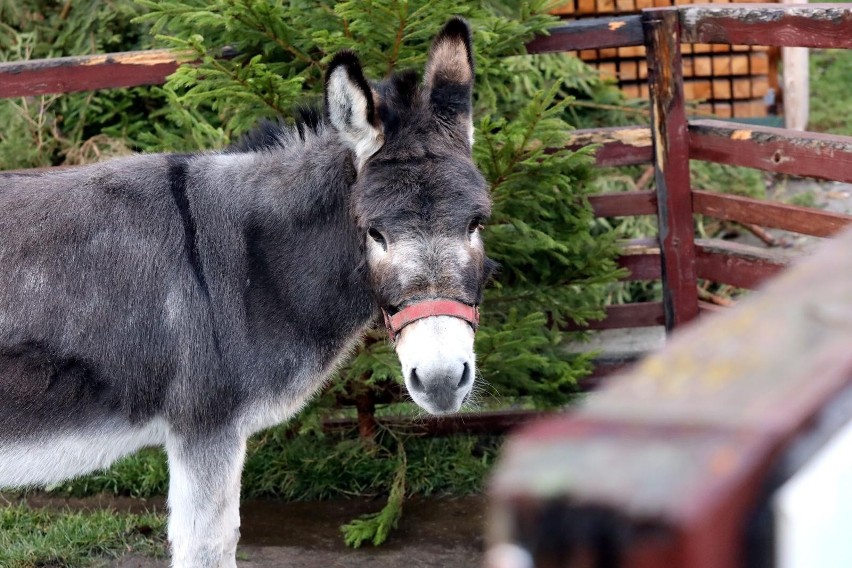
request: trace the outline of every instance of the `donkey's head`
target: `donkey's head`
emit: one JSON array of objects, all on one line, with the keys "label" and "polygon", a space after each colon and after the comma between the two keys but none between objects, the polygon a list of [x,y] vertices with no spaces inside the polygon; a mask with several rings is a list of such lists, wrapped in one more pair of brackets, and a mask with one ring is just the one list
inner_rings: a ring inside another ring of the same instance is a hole
[{"label": "donkey's head", "polygon": [[337,54],[327,71],[325,103],[327,117],[343,142],[351,148],[357,175],[353,196],[353,212],[362,235],[371,288],[378,301],[402,365],[405,383],[414,401],[432,414],[456,411],[470,394],[476,373],[473,341],[483,287],[494,265],[485,255],[479,230],[491,211],[488,186],[472,161],[472,91],[474,74],[470,31],[463,19],[451,19],[433,41],[422,84],[413,72],[400,73],[372,86],[366,81],[356,57],[350,51]]}]

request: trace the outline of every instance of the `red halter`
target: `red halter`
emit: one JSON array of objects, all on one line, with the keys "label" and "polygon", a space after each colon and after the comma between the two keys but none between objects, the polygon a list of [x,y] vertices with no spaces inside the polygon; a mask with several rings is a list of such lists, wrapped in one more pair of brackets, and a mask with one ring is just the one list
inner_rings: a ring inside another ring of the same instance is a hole
[{"label": "red halter", "polygon": [[419,301],[408,306],[391,316],[383,309],[384,321],[391,340],[393,343],[404,327],[420,319],[435,316],[451,316],[467,321],[472,327],[475,332],[478,328],[480,316],[478,306],[471,306],[454,300],[440,299],[433,299]]}]

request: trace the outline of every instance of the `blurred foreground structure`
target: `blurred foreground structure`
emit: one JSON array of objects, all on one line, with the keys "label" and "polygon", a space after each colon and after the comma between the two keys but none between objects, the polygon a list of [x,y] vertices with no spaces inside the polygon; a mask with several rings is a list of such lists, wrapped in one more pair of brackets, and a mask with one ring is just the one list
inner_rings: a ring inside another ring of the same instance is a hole
[{"label": "blurred foreground structure", "polygon": [[577,413],[526,427],[510,441],[493,483],[490,536],[492,568],[619,567],[713,568],[774,566],[824,568],[852,566],[852,551],[846,533],[852,524],[852,307],[852,232],[847,232],[737,307],[677,333],[664,351],[647,359],[629,374],[613,377],[602,390],[591,395]]}]

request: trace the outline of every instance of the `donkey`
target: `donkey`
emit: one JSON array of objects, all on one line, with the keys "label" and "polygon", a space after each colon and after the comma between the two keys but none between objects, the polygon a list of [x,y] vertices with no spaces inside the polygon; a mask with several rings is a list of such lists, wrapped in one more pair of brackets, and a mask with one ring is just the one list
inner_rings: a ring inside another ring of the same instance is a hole
[{"label": "donkey", "polygon": [[470,394],[476,373],[473,343],[482,291],[494,264],[485,255],[479,229],[490,212],[489,191],[471,156],[473,59],[469,26],[455,17],[433,39],[422,83],[412,71],[368,84],[356,55],[344,50],[331,59],[325,79],[324,112],[293,127],[268,124],[232,149],[211,153],[139,155],[54,173],[6,174],[0,183],[0,487],[40,486],[92,471],[144,446],[165,445],[170,471],[168,536],[175,567],[234,567],[239,530],[239,488],[247,437],[296,415],[382,313],[399,358],[410,397],[429,413],[454,413]]}]

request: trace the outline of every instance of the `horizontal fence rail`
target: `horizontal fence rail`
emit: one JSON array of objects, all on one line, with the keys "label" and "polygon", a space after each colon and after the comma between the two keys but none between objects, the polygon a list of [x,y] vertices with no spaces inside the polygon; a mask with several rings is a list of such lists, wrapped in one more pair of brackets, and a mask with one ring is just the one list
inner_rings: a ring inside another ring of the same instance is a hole
[{"label": "horizontal fence rail", "polygon": [[820,237],[831,237],[852,223],[852,216],[844,214],[818,210],[748,198],[739,196],[705,191],[692,190],[694,212],[719,219],[779,229]]},{"label": "horizontal fence rail", "polygon": [[647,126],[631,126],[577,130],[572,132],[567,145],[569,149],[579,149],[593,144],[598,146],[595,154],[596,164],[602,167],[610,167],[649,164],[653,162],[653,153],[651,131]]},{"label": "horizontal fence rail", "polygon": [[718,239],[696,239],[696,269],[699,278],[747,289],[756,289],[789,265],[791,257],[775,250],[761,248]]},{"label": "horizontal fence rail", "polygon": [[612,217],[646,215],[656,215],[657,209],[657,197],[655,191],[633,191],[629,192],[601,194],[590,196],[589,200],[596,216],[601,217]]},{"label": "horizontal fence rail", "polygon": [[549,35],[537,37],[527,44],[527,51],[532,54],[618,47],[639,46],[644,45],[644,38],[641,17],[637,15],[611,18],[594,18],[584,19],[565,25],[554,27],[549,30]]},{"label": "horizontal fence rail", "polygon": [[835,4],[714,4],[710,5],[687,5],[679,8],[682,41],[689,43],[719,43],[741,45],[763,45],[783,47],[852,48],[852,13],[847,6]]},{"label": "horizontal fence rail", "polygon": [[77,56],[6,63],[0,63],[0,98],[66,93],[101,89],[162,84],[169,75],[175,72],[181,63],[190,59],[171,50],[164,49],[83,56]]},{"label": "horizontal fence rail", "polygon": [[801,132],[769,127],[747,125],[715,120],[696,120],[689,123],[689,150],[690,158],[759,169],[766,171],[852,183],[852,137],[808,132]]},{"label": "horizontal fence rail", "polygon": [[664,317],[663,306],[661,302],[643,302],[627,304],[607,306],[605,310],[606,315],[602,320],[592,321],[585,325],[579,325],[572,322],[566,323],[559,327],[563,331],[577,331],[631,328],[664,325]]}]

